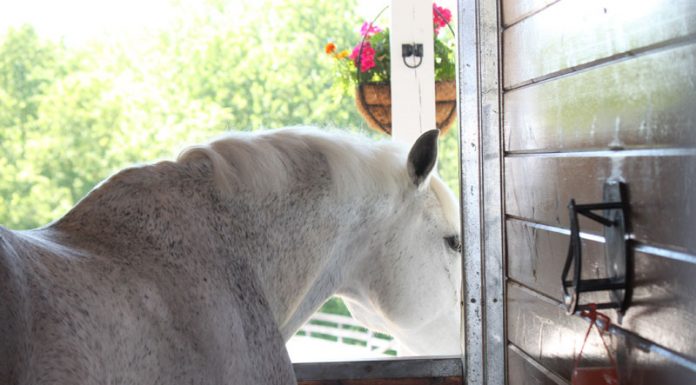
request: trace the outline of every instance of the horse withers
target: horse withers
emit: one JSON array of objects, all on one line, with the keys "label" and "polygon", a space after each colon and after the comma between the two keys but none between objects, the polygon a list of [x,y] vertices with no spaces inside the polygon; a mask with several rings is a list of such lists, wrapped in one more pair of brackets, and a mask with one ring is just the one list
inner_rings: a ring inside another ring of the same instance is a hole
[{"label": "horse withers", "polygon": [[433,171],[437,156],[437,131],[425,132],[410,150],[392,142],[371,142],[347,135],[307,129],[287,129],[258,134],[236,134],[184,151],[177,160],[122,170],[99,185],[63,217],[43,228],[26,231],[0,230],[0,385],[76,384],[292,384],[296,382],[284,343],[330,295],[343,295],[357,319],[393,334],[414,354],[458,353],[460,266],[457,207],[452,195]]}]

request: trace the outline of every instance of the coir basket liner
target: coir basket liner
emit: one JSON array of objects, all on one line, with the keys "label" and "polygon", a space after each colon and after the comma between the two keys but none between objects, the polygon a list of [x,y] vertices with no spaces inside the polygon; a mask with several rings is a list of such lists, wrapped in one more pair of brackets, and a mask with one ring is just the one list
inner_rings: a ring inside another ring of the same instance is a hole
[{"label": "coir basket liner", "polygon": [[[391,135],[392,128],[391,107],[391,93],[389,84],[368,83],[359,85],[356,90],[356,104],[359,111],[371,128],[385,133]],[[456,118],[456,85],[454,81],[444,81],[435,83],[436,111],[436,126],[441,131],[441,135],[445,134]]]}]

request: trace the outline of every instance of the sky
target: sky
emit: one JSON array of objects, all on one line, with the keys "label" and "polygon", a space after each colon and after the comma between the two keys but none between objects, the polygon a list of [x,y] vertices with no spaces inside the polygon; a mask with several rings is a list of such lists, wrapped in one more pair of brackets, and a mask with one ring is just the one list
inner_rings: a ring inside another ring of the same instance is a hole
[{"label": "sky", "polygon": [[[33,25],[41,35],[57,39],[63,39],[67,45],[79,45],[93,38],[132,32],[145,28],[157,28],[166,24],[173,15],[171,6],[172,0],[0,0],[0,31],[5,31],[8,27],[21,25],[27,23]],[[391,0],[358,0],[358,12],[361,17],[372,20]],[[438,4],[445,5],[454,11],[456,0],[439,0]]]},{"label": "sky", "polygon": [[32,24],[41,35],[58,39],[64,39],[68,45],[84,43],[92,37],[137,30],[145,26],[156,27],[166,24],[171,16],[170,11],[170,0],[20,0],[0,0],[0,31],[5,31],[8,27],[26,24]]}]

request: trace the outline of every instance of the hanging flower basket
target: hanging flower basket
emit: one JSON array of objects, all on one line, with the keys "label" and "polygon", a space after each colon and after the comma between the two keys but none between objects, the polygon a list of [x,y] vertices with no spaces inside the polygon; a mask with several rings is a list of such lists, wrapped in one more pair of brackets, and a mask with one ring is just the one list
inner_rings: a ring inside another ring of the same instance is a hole
[{"label": "hanging flower basket", "polygon": [[[391,79],[390,50],[390,28],[381,28],[374,23],[386,9],[386,6],[372,22],[364,22],[360,29],[361,41],[351,49],[340,50],[332,41],[325,46],[325,53],[335,59],[340,81],[349,90],[355,88],[356,107],[371,128],[391,135],[392,129],[390,83]],[[436,126],[444,135],[451,126],[456,117],[456,87],[454,79],[456,74],[454,40],[455,33],[449,24],[452,18],[452,12],[446,8],[433,4],[434,55],[436,114]],[[451,38],[440,36],[440,31],[446,27],[451,31]]]},{"label": "hanging flower basket", "polygon": [[[359,84],[356,90],[355,97],[358,110],[370,127],[374,129],[385,133],[391,136],[392,128],[391,105],[391,96],[390,85],[386,84],[369,83]],[[444,135],[453,123],[456,117],[456,86],[455,81],[440,81],[435,83],[436,115],[436,126],[440,131],[440,135]]]}]

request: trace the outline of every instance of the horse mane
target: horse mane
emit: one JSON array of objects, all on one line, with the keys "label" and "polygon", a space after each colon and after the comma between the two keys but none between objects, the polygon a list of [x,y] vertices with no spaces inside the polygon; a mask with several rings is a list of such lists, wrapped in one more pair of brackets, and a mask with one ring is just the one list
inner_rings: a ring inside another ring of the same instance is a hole
[{"label": "horse mane", "polygon": [[[256,191],[282,191],[287,185],[291,169],[307,163],[308,154],[319,153],[328,165],[336,193],[343,198],[368,195],[372,193],[393,194],[403,191],[406,185],[411,183],[406,171],[408,148],[402,144],[389,140],[376,141],[334,130],[320,130],[307,127],[294,127],[255,133],[229,133],[206,144],[193,146],[184,149],[177,158],[177,162],[183,163],[201,156],[208,158],[213,164],[215,183],[222,194],[234,194],[240,186],[248,186]],[[457,200],[439,177],[435,174],[430,180],[430,187],[442,205],[447,219],[453,225],[459,228],[459,213]]]},{"label": "horse mane", "polygon": [[230,133],[207,144],[193,146],[183,150],[176,160],[181,164],[201,156],[208,158],[212,163],[216,185],[223,195],[235,194],[242,187],[261,192],[280,192],[290,184],[289,176],[298,169],[316,163],[317,171],[328,167],[335,192],[340,196],[346,197],[375,192],[387,193],[402,191],[409,179],[405,167],[408,149],[392,141],[372,141],[357,136],[331,130],[325,131],[303,127],[295,127],[256,133]]},{"label": "horse mane", "polygon": [[[175,163],[164,161],[149,165],[135,166],[120,171],[100,183],[63,217],[55,222],[62,222],[79,212],[78,208],[100,199],[107,194],[125,194],[122,185],[159,183],[176,163],[183,164],[202,157],[210,160],[213,169],[214,183],[222,197],[231,197],[243,190],[255,192],[283,192],[291,182],[290,177],[297,169],[308,166],[308,162],[321,162],[316,165],[318,170],[330,173],[330,182],[338,198],[344,200],[377,195],[398,196],[409,189],[412,183],[408,175],[406,166],[408,150],[404,145],[390,140],[376,141],[343,132],[321,130],[304,127],[296,127],[253,133],[229,133],[206,144],[188,147],[179,154]],[[458,204],[453,194],[436,174],[430,178],[429,186],[441,204],[448,222],[458,228],[459,224]]]}]

